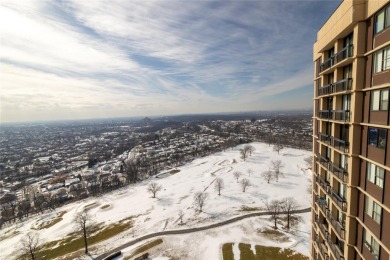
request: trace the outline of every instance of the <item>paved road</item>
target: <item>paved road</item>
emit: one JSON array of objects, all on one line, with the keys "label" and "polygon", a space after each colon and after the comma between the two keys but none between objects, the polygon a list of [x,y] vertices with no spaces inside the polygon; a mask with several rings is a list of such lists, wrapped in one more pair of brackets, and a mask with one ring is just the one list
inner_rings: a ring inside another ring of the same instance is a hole
[{"label": "paved road", "polygon": [[[270,215],[270,212],[257,212],[255,213],[251,213],[244,215],[239,216],[225,221],[213,224],[206,226],[186,229],[174,230],[170,230],[153,233],[140,237],[115,248],[95,258],[97,260],[102,260],[108,256],[112,254],[142,241],[145,240],[156,237],[168,235],[174,235],[185,234],[202,231],[219,227],[226,225],[248,218],[267,215]],[[294,214],[298,214],[310,212],[311,208],[302,209],[293,211]]]}]

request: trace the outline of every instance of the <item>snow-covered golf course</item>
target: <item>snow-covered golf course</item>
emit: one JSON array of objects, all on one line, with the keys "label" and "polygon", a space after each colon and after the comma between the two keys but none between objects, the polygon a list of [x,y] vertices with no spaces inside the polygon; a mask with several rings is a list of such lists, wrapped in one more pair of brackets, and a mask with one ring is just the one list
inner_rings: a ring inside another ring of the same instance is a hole
[{"label": "snow-covered golf course", "polygon": [[[311,195],[306,191],[311,182],[311,173],[304,159],[312,154],[308,151],[285,148],[278,153],[273,151],[273,147],[263,143],[250,143],[256,150],[245,161],[241,158],[239,150],[242,146],[237,147],[205,157],[196,159],[189,164],[177,168],[178,171],[164,173],[139,183],[125,187],[107,194],[68,204],[53,211],[34,216],[27,220],[0,230],[0,259],[14,259],[20,253],[17,246],[20,240],[29,232],[34,231],[38,233],[42,244],[55,240],[59,240],[74,232],[74,218],[76,213],[87,207],[97,223],[106,226],[114,225],[122,220],[131,218],[131,227],[108,239],[90,245],[91,256],[97,256],[118,246],[150,233],[199,227],[221,222],[245,214],[266,210],[264,206],[266,201],[291,197],[297,200],[301,209],[310,207]],[[272,234],[273,221],[267,216],[249,218],[217,228],[188,234],[163,236],[163,243],[148,251],[152,259],[222,259],[222,246],[226,243],[234,243],[233,248],[235,259],[239,259],[238,243],[245,243],[253,245],[275,246],[283,248],[290,248],[305,255],[309,255],[310,223],[310,213],[299,214],[300,220],[288,231],[283,228],[285,221],[279,223],[279,232]],[[272,160],[281,160],[284,166],[281,170],[284,175],[277,182],[273,180],[269,183],[262,177],[262,173],[270,169]],[[195,192],[204,192],[208,195],[201,213],[194,204],[194,196]],[[148,185],[153,182],[163,186],[154,199],[147,190]],[[146,242],[144,241],[122,250],[122,258],[132,254],[133,250]],[[215,178],[222,178],[224,186],[220,196],[215,189]],[[36,228],[57,218],[60,213],[62,218],[50,227],[42,229]],[[249,185],[244,193],[240,182],[244,178],[249,179]],[[238,182],[234,175],[237,171],[241,173]],[[179,211],[183,212],[182,222],[179,217]],[[84,250],[80,248],[80,256]]]}]

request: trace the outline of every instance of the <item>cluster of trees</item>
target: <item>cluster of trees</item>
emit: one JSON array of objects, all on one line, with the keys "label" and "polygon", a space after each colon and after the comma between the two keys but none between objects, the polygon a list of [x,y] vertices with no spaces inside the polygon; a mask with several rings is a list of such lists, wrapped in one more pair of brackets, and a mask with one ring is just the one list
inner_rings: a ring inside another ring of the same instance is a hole
[{"label": "cluster of trees", "polygon": [[268,170],[262,173],[262,177],[269,183],[272,181],[270,180],[275,180],[277,183],[279,179],[279,178],[284,176],[283,172],[280,170],[285,167],[281,160],[273,160],[272,159],[271,164]]},{"label": "cluster of trees", "polygon": [[239,150],[240,152],[241,158],[245,161],[248,157],[252,155],[252,152],[256,151],[254,150],[256,149],[252,146],[247,144],[243,148]]},{"label": "cluster of trees", "polygon": [[288,229],[290,228],[291,220],[295,210],[297,210],[297,209],[299,205],[297,201],[292,197],[287,197],[280,200],[273,200],[269,202],[267,200],[265,203],[265,207],[267,211],[271,213],[271,218],[274,222],[274,228],[277,229],[277,223],[281,216],[281,215],[285,215],[286,217],[286,228]]}]

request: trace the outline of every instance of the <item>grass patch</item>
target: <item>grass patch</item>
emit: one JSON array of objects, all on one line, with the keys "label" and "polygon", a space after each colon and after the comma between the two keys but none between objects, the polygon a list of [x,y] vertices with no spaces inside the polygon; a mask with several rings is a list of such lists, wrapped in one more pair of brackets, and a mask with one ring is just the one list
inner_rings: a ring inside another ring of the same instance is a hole
[{"label": "grass patch", "polygon": [[273,229],[267,229],[261,232],[261,233],[266,235],[279,236],[283,236],[285,235],[281,232],[277,230]]},{"label": "grass patch", "polygon": [[48,222],[41,223],[40,225],[36,227],[32,227],[31,229],[38,230],[46,229],[51,227],[63,220],[63,218],[62,218],[66,212],[67,211],[63,211],[59,212],[58,216],[52,220]]},{"label": "grass patch", "polygon": [[85,209],[88,209],[99,205],[98,204],[97,202],[92,202],[94,203],[91,203],[87,205],[84,206]]},{"label": "grass patch", "polygon": [[4,240],[10,238],[19,234],[20,232],[15,229],[11,229],[4,233],[5,234],[1,236],[1,240]]},{"label": "grass patch", "polygon": [[243,205],[242,207],[241,205],[240,211],[250,212],[253,211],[260,211],[264,209],[260,207],[250,207]]},{"label": "grass patch", "polygon": [[100,209],[105,209],[111,206],[108,204],[101,206]]},{"label": "grass patch", "polygon": [[[72,232],[62,239],[49,242],[43,245],[42,245],[41,249],[37,255],[37,259],[54,259],[76,251],[80,249],[84,248],[84,242],[82,234],[78,232]],[[98,224],[92,227],[88,239],[88,245],[90,246],[94,244],[112,237],[132,227],[132,217],[124,219],[115,224],[109,226],[105,226],[102,224]]]},{"label": "grass patch", "polygon": [[159,238],[144,244],[144,245],[141,246],[136,248],[132,254],[128,257],[125,258],[127,259],[131,259],[137,255],[145,252],[158,245],[163,243],[163,240],[160,238]]},{"label": "grass patch", "polygon": [[233,247],[233,243],[226,243],[224,244],[223,244],[222,248],[223,260],[234,260]]},{"label": "grass patch", "polygon": [[[251,245],[249,244],[240,243],[238,246],[240,251],[240,260],[287,260],[306,260],[310,257],[305,256],[290,249],[282,249],[278,247],[269,247],[257,245],[255,247],[255,254],[251,249]],[[233,243],[227,243],[222,246],[223,260],[234,260],[233,249]]]},{"label": "grass patch", "polygon": [[169,172],[172,176],[173,175],[177,173],[181,171],[178,169],[174,169]]}]

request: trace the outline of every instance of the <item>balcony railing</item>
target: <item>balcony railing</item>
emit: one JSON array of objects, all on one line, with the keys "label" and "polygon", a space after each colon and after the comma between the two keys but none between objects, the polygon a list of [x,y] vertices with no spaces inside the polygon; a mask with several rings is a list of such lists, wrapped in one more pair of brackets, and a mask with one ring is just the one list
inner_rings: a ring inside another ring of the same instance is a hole
[{"label": "balcony railing", "polygon": [[322,257],[322,259],[329,259],[329,257],[327,253],[327,248],[325,244],[323,243],[325,242],[320,242],[319,236],[317,234],[314,239],[316,245]]},{"label": "balcony railing", "polygon": [[333,139],[332,146],[342,151],[347,152],[349,147],[349,142],[344,140],[333,137]]},{"label": "balcony railing", "polygon": [[340,51],[334,55],[334,62],[335,64],[339,62],[340,62],[345,59],[353,56],[353,45],[348,45],[345,47]]},{"label": "balcony railing", "polygon": [[326,201],[325,198],[317,196],[319,197],[316,198],[316,202],[319,208],[320,207],[323,211],[325,213],[326,213],[328,209],[328,206]]},{"label": "balcony railing", "polygon": [[342,209],[342,211],[346,212],[347,210],[347,201],[339,195],[334,191],[331,188],[328,193],[331,197],[334,202]]},{"label": "balcony railing", "polygon": [[333,162],[329,162],[329,167],[328,169],[336,176],[341,180],[346,183],[348,182],[348,173],[346,169],[336,166]]},{"label": "balcony railing", "polygon": [[329,246],[334,255],[335,255],[336,259],[340,260],[344,260],[343,252],[341,252],[343,251],[339,248],[340,247],[332,242],[330,237],[327,238],[327,243]]},{"label": "balcony railing", "polygon": [[335,229],[336,233],[340,236],[341,239],[345,239],[345,229],[344,225],[335,219],[329,210],[327,210],[326,215],[328,219],[331,223],[331,226]]},{"label": "balcony railing", "polygon": [[344,152],[347,152],[349,147],[349,142],[345,140],[339,139],[335,137],[319,132],[318,135],[320,139],[320,141],[328,144]]},{"label": "balcony railing", "polygon": [[346,121],[346,122],[350,120],[350,111],[348,110],[320,110],[318,113],[318,117],[322,118],[320,119],[325,119],[341,121]]},{"label": "balcony railing", "polygon": [[331,144],[331,140],[332,140],[331,136],[323,133],[319,133],[318,136],[320,137],[320,141],[323,142],[330,144]]},{"label": "balcony railing", "polygon": [[339,81],[331,83],[328,84],[318,88],[318,96],[326,95],[336,93],[345,91],[353,89],[352,88],[352,78],[346,78]]},{"label": "balcony railing", "polygon": [[334,65],[334,58],[333,56],[327,59],[322,63],[320,65],[320,72],[321,72],[329,68]]},{"label": "balcony railing", "polygon": [[318,184],[319,182],[320,186],[321,186],[325,189],[323,190],[327,190],[330,185],[330,183],[318,176],[316,176],[316,180]]},{"label": "balcony railing", "polygon": [[340,51],[324,61],[324,62],[320,64],[320,72],[322,72],[331,67],[335,64],[344,60],[345,59],[353,56],[353,45],[348,45],[345,47]]},{"label": "balcony railing", "polygon": [[344,91],[351,90],[352,88],[352,78],[346,78],[337,82],[332,83],[332,86],[331,93],[343,92]]},{"label": "balcony railing", "polygon": [[332,92],[332,84],[328,84],[326,85],[325,85],[321,87],[318,88],[318,94],[319,96],[331,94]]},{"label": "balcony railing", "polygon": [[326,158],[321,155],[322,154],[317,153],[316,155],[317,157],[317,161],[321,164],[326,168],[328,168],[329,159]]},{"label": "balcony railing", "polygon": [[333,110],[332,113],[332,118],[333,120],[344,121],[348,121],[349,123],[350,119],[350,111],[348,110]]}]

